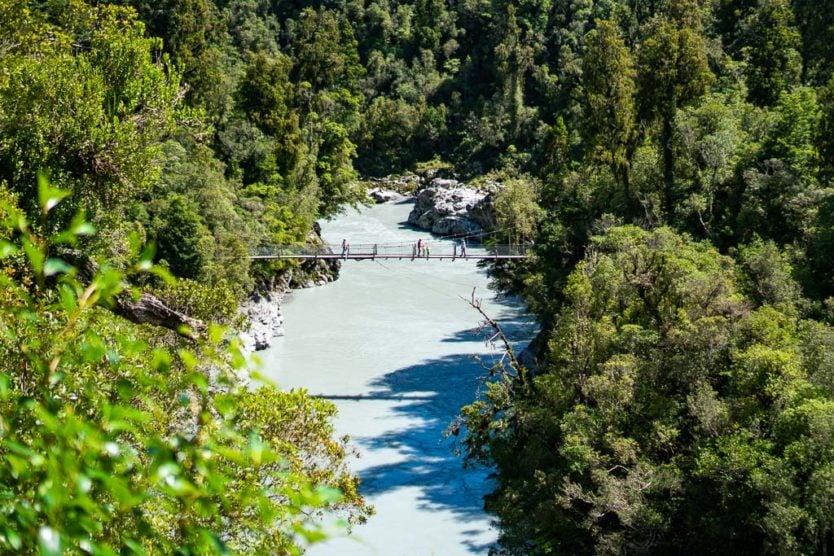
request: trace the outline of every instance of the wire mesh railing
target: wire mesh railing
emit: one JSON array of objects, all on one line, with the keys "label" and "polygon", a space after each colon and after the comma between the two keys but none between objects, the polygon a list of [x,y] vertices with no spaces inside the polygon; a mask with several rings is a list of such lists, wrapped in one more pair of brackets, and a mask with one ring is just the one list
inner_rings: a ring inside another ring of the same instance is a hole
[{"label": "wire mesh railing", "polygon": [[486,258],[524,258],[530,253],[530,246],[525,244],[514,245],[506,244],[501,245],[487,244],[468,245],[450,241],[421,241],[408,243],[384,243],[336,244],[325,244],[317,246],[305,245],[276,245],[260,247],[253,252],[250,258],[257,259],[328,258]]}]

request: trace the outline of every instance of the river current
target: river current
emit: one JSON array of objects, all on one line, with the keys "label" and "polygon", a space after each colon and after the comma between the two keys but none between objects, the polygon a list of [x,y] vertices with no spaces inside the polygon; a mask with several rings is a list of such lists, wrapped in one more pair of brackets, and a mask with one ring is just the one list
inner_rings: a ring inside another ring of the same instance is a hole
[{"label": "river current", "polygon": [[[488,469],[464,467],[462,458],[454,454],[455,442],[443,434],[462,406],[473,400],[485,374],[484,366],[502,355],[475,332],[481,317],[467,304],[474,288],[488,314],[498,319],[512,338],[521,344],[531,338],[536,328],[518,300],[500,298],[488,289],[488,276],[472,261],[420,260],[344,261],[339,280],[326,286],[293,292],[283,306],[286,334],[262,355],[265,375],[287,390],[302,388],[333,401],[338,406],[337,433],[349,435],[361,456],[350,464],[362,479],[361,491],[377,511],[366,524],[355,527],[350,535],[340,535],[309,549],[311,555],[445,555],[486,554],[498,535],[483,507],[483,497],[490,489]],[[331,243],[370,243],[413,242],[430,236],[405,225],[410,203],[379,205],[353,210],[331,221],[322,222],[323,237]]]}]

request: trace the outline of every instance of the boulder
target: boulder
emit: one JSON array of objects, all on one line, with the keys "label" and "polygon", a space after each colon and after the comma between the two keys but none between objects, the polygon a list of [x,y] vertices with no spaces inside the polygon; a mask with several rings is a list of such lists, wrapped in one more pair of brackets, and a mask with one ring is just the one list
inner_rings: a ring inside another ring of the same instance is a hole
[{"label": "boulder", "polygon": [[473,206],[468,212],[467,217],[485,230],[493,230],[497,228],[497,224],[494,201],[494,193],[489,193]]},{"label": "boulder", "polygon": [[374,188],[368,191],[368,196],[378,204],[393,202],[399,202],[405,199],[405,196],[395,191],[376,188]]},{"label": "boulder", "polygon": [[[488,223],[489,219],[483,216],[487,208],[484,203],[487,196],[484,192],[467,187],[458,180],[434,178],[429,185],[417,194],[414,207],[408,217],[408,222],[413,225],[440,235],[474,235],[482,233],[487,228],[478,221]],[[479,220],[472,216],[473,210]]]}]

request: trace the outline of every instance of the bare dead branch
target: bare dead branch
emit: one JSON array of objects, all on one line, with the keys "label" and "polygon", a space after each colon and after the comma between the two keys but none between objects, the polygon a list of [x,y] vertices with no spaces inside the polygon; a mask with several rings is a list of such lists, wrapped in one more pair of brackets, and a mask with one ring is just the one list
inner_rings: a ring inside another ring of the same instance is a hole
[{"label": "bare dead branch", "polygon": [[515,372],[515,376],[519,378],[526,383],[526,373],[525,369],[518,360],[509,339],[503,331],[499,323],[490,317],[483,308],[481,299],[476,298],[475,293],[474,287],[468,302],[483,318],[481,329],[488,327],[494,332],[488,341],[493,344],[497,338],[501,342],[505,355],[508,359],[510,368]]}]

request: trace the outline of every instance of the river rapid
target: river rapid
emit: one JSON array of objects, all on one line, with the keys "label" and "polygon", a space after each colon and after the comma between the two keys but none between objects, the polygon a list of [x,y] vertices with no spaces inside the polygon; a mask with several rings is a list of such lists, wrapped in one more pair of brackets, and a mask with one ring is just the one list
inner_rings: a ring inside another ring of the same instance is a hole
[{"label": "river rapid", "polygon": [[[441,555],[485,554],[498,536],[483,508],[483,496],[491,489],[486,468],[464,468],[461,457],[454,455],[454,441],[443,434],[462,406],[472,401],[485,374],[483,366],[501,355],[474,332],[481,317],[467,304],[474,288],[488,314],[498,319],[519,346],[533,337],[536,327],[518,300],[500,299],[488,289],[488,276],[472,261],[421,260],[345,261],[339,279],[330,285],[294,292],[283,304],[286,334],[260,355],[264,363],[263,373],[284,389],[304,389],[333,401],[338,408],[337,433],[349,435],[361,456],[351,464],[362,480],[361,491],[377,511],[366,524],[355,527],[352,534],[339,536],[311,547],[309,555]],[[411,203],[380,205],[354,210],[322,225],[324,240],[337,245],[345,238],[352,244],[366,243],[413,242],[430,235],[405,226]]]}]

